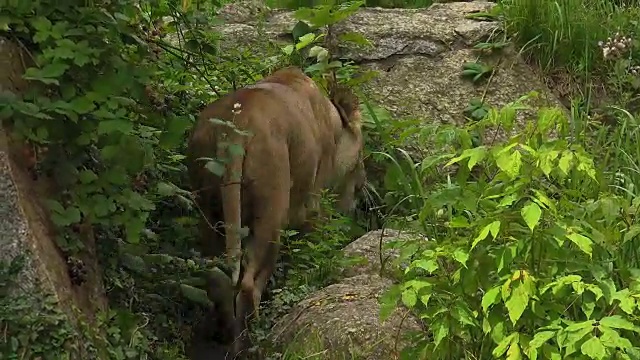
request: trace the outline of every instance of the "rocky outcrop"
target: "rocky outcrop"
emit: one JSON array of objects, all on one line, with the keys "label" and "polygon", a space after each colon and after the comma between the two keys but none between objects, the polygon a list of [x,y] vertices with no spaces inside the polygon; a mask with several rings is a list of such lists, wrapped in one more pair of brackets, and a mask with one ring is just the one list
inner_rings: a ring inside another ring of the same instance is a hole
[{"label": "rocky outcrop", "polygon": [[[481,99],[489,106],[502,106],[532,91],[539,92],[539,97],[531,104],[536,107],[561,105],[551,92],[510,45],[489,54],[473,49],[480,42],[498,42],[503,40],[499,23],[482,19],[471,19],[469,15],[487,11],[496,3],[485,1],[437,3],[426,9],[399,9],[365,8],[335,26],[331,32],[336,36],[351,31],[365,36],[373,46],[361,48],[339,45],[337,55],[352,60],[367,69],[378,71],[378,76],[365,85],[365,93],[376,103],[389,110],[395,118],[402,117],[419,118],[426,122],[457,124],[465,124],[465,111],[471,99]],[[226,25],[217,28],[226,36],[222,47],[249,44],[253,51],[264,47],[271,42],[282,43],[291,41],[291,30],[297,22],[290,11],[266,11],[262,13],[262,20],[256,23],[227,19]],[[492,76],[475,84],[461,76],[463,63],[478,61],[492,67],[494,71]],[[522,121],[526,118],[522,116],[518,119]]]},{"label": "rocky outcrop", "polygon": [[322,359],[362,359],[373,360],[398,358],[400,352],[407,344],[406,335],[412,332],[422,331],[422,324],[405,309],[398,308],[383,322],[379,319],[380,308],[379,297],[392,285],[392,281],[376,275],[363,274],[347,278],[336,284],[331,285],[311,295],[297,305],[273,327],[272,336],[273,341],[287,344],[287,349],[300,358],[304,358],[320,351],[324,352]]},{"label": "rocky outcrop", "polygon": [[[398,358],[399,354],[408,343],[408,336],[423,331],[423,324],[405,308],[399,307],[384,321],[380,321],[381,295],[393,285],[393,279],[403,265],[398,263],[398,252],[387,247],[390,241],[405,241],[409,239],[422,239],[421,236],[392,229],[370,231],[344,248],[345,256],[362,260],[343,270],[344,279],[312,294],[292,308],[272,329],[271,340],[302,358],[321,351],[325,353],[322,359],[335,359],[352,358],[373,360]],[[380,266],[382,257],[384,266]]]}]

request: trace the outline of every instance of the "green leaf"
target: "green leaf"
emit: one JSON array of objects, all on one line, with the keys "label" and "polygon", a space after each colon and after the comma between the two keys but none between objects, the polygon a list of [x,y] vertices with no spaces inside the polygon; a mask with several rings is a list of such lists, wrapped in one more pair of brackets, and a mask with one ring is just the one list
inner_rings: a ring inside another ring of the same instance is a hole
[{"label": "green leaf", "polygon": [[427,294],[421,295],[419,298],[421,302],[424,306],[428,306],[429,301],[431,297],[431,294],[429,293]]},{"label": "green leaf", "polygon": [[[565,328],[563,332],[566,336],[564,339],[564,341],[559,341],[560,345],[564,347],[570,347],[581,341],[585,336],[591,334],[594,329],[594,321],[590,320],[582,322],[574,323]],[[560,340],[560,336],[557,338]]]},{"label": "green leaf", "polygon": [[42,126],[39,126],[36,130],[36,136],[40,141],[44,141],[48,140],[49,134],[49,133],[46,127]]},{"label": "green leaf", "polygon": [[485,157],[487,151],[485,146],[475,147],[477,148],[468,149],[464,150],[461,155],[450,160],[445,164],[445,168],[464,159],[469,158],[468,168],[471,169],[480,161]]},{"label": "green leaf", "polygon": [[483,297],[481,303],[483,311],[486,314],[490,306],[498,302],[499,300],[500,288],[502,287],[498,286],[496,286],[486,292]]},{"label": "green leaf", "polygon": [[498,207],[508,207],[518,200],[518,196],[515,194],[510,194],[503,197],[498,205]]},{"label": "green leaf", "polygon": [[538,159],[538,164],[539,168],[540,168],[548,178],[553,168],[554,160],[559,156],[560,152],[556,150],[548,150],[550,151],[540,152]]},{"label": "green leaf", "polygon": [[359,33],[353,32],[347,32],[339,35],[338,37],[341,42],[351,42],[357,45],[370,47],[371,46],[372,46],[371,42],[363,35]]},{"label": "green leaf", "polygon": [[131,121],[124,119],[115,119],[113,120],[103,120],[99,122],[97,132],[100,135],[109,134],[119,132],[125,134],[130,134],[133,130],[133,124]]},{"label": "green leaf", "polygon": [[316,37],[316,35],[312,33],[309,33],[302,36],[298,39],[298,41],[295,46],[297,50],[299,50],[309,45],[315,41],[316,39],[322,37],[320,36]]},{"label": "green leaf", "polygon": [[521,283],[520,283],[516,289],[512,292],[510,297],[505,303],[507,308],[509,317],[513,325],[515,325],[527,307],[529,302],[530,295],[528,287]]},{"label": "green leaf", "polygon": [[414,279],[415,280],[410,280],[405,283],[404,286],[406,288],[412,288],[418,291],[424,288],[430,288],[433,286],[430,282],[422,280],[418,280]]},{"label": "green leaf", "polygon": [[619,315],[615,315],[609,316],[603,318],[599,321],[600,325],[606,326],[610,328],[622,329],[634,331],[638,331],[637,327],[631,322],[623,318]]},{"label": "green leaf", "polygon": [[472,326],[476,326],[476,322],[475,319],[468,308],[466,304],[462,303],[461,305],[460,303],[455,305],[453,310],[451,313],[456,320],[460,321],[460,323]]},{"label": "green leaf", "polygon": [[285,55],[289,56],[293,53],[294,47],[293,45],[288,45],[284,47],[283,46],[282,50]]},{"label": "green leaf", "polygon": [[621,349],[626,350],[632,348],[633,346],[629,340],[620,336],[618,332],[612,329],[605,327],[599,327],[601,334],[600,339],[605,347],[613,348],[617,347]]},{"label": "green leaf", "polygon": [[591,239],[577,233],[573,233],[573,232],[566,235],[567,238],[580,248],[583,252],[587,254],[588,254],[590,258],[592,255],[592,243]]},{"label": "green leaf", "polygon": [[589,294],[590,293],[586,293],[584,294],[583,295],[583,300],[580,306],[582,310],[587,318],[588,319],[590,319],[595,309],[596,305],[596,303],[593,298],[593,295]]},{"label": "green leaf", "polygon": [[629,228],[628,232],[626,232],[624,236],[624,240],[623,240],[625,243],[631,240],[640,234],[640,224],[634,224]]},{"label": "green leaf", "polygon": [[183,136],[186,130],[191,126],[191,122],[186,118],[176,117],[168,120],[165,128],[160,137],[159,142],[160,146],[164,149],[173,149],[180,145],[183,140]]},{"label": "green leaf", "polygon": [[208,297],[206,291],[202,290],[203,289],[196,288],[186,284],[180,284],[180,288],[183,295],[188,299],[196,303],[206,306],[208,308],[213,304]]},{"label": "green leaf", "polygon": [[501,222],[498,220],[495,221],[487,225],[480,231],[479,235],[475,238],[473,242],[470,250],[474,250],[473,249],[479,242],[483,240],[487,237],[490,232],[495,240],[495,238],[498,235]]},{"label": "green leaf", "polygon": [[471,153],[469,157],[468,166],[469,170],[471,170],[474,166],[485,158],[487,151],[485,146],[480,146],[473,149],[470,149]]},{"label": "green leaf", "polygon": [[80,96],[82,97],[77,97],[72,100],[69,104],[72,110],[79,114],[85,114],[90,112],[95,109],[95,105],[92,100],[85,96]]},{"label": "green leaf", "polygon": [[145,262],[141,257],[127,253],[123,253],[121,258],[123,266],[131,270],[140,274],[143,274],[147,272],[147,268]]},{"label": "green leaf", "polygon": [[583,343],[580,349],[583,354],[588,356],[592,359],[601,359],[605,358],[606,354],[606,350],[599,338],[595,337],[590,337],[590,339]]},{"label": "green leaf", "polygon": [[436,261],[432,260],[423,259],[419,259],[414,261],[411,265],[413,266],[411,267],[417,267],[426,270],[427,272],[432,273],[436,270],[438,269],[438,265]]},{"label": "green leaf", "polygon": [[[140,240],[140,233],[144,228],[144,224],[147,218],[142,218],[135,216],[130,216],[127,220],[125,224],[126,237],[128,242],[132,244],[137,244]],[[142,215],[139,212],[138,215]]]},{"label": "green leaf", "polygon": [[297,42],[299,38],[313,31],[309,25],[305,22],[301,20],[293,27],[292,32],[292,34],[294,42]]},{"label": "green leaf", "polygon": [[453,258],[466,268],[467,268],[466,264],[467,260],[468,262],[469,256],[468,252],[463,249],[459,248],[458,248],[454,251],[453,256]]},{"label": "green leaf", "polygon": [[559,169],[566,175],[567,175],[571,168],[572,162],[574,155],[571,151],[567,150],[563,151],[563,152],[558,164]]},{"label": "green leaf", "polygon": [[68,65],[60,62],[56,62],[49,64],[45,65],[42,69],[34,68],[30,68],[25,71],[23,78],[27,80],[37,80],[42,82],[46,84],[54,84],[59,85],[59,82],[57,78],[64,74],[69,67]]},{"label": "green leaf", "polygon": [[0,31],[4,31],[7,32],[10,30],[10,25],[12,21],[10,17],[6,16],[0,16]]},{"label": "green leaf", "polygon": [[494,358],[498,358],[502,356],[507,350],[509,346],[517,335],[519,335],[517,333],[513,333],[503,338],[494,349],[492,352],[492,354]]},{"label": "green leaf", "polygon": [[496,160],[498,167],[512,179],[518,176],[522,165],[521,153],[516,149],[510,155],[506,152],[501,153]]},{"label": "green leaf", "polygon": [[172,196],[176,194],[176,186],[170,183],[164,182],[159,182],[157,186],[157,191],[159,195],[164,196]]},{"label": "green leaf", "polygon": [[518,360],[522,359],[522,354],[519,343],[519,336],[518,336],[514,338],[514,339],[511,343],[509,349],[508,348],[506,359],[509,360]]},{"label": "green leaf", "polygon": [[412,288],[408,288],[410,289],[405,289],[402,294],[402,300],[403,304],[409,308],[414,308],[417,302],[417,295],[414,289]]},{"label": "green leaf", "polygon": [[594,167],[593,159],[590,158],[582,154],[578,153],[576,156],[578,163],[577,170],[586,173],[591,179],[596,180],[596,171]]},{"label": "green leaf", "polygon": [[59,213],[52,213],[52,219],[56,225],[63,227],[76,223],[81,222],[81,213],[79,209],[74,206],[70,206],[63,211]]},{"label": "green leaf", "polygon": [[449,328],[448,324],[443,323],[439,323],[436,327],[434,333],[434,343],[437,348],[439,344],[440,344],[445,337],[449,334]]},{"label": "green leaf", "polygon": [[87,184],[92,182],[98,179],[98,177],[93,171],[89,170],[84,170],[79,173],[78,178],[83,184]]},{"label": "green leaf", "polygon": [[558,333],[555,331],[540,331],[535,334],[533,338],[529,343],[529,346],[536,349],[539,348],[545,343],[556,335]]},{"label": "green leaf", "polygon": [[635,310],[636,306],[636,301],[629,293],[629,289],[627,288],[616,292],[612,299],[619,300],[619,308],[629,315],[633,314]]},{"label": "green leaf", "polygon": [[204,167],[210,172],[218,176],[222,176],[226,170],[223,164],[220,162],[216,160],[211,160],[206,162]]},{"label": "green leaf", "polygon": [[50,200],[49,199],[45,200],[45,203],[51,212],[60,213],[64,212],[64,208],[60,202],[54,200]]},{"label": "green leaf", "polygon": [[113,200],[101,194],[96,195],[92,196],[91,200],[93,204],[93,208],[92,210],[94,215],[99,218],[105,217],[113,212],[115,212],[117,208]]},{"label": "green leaf", "polygon": [[227,149],[227,150],[231,156],[235,156],[235,157],[244,155],[245,151],[241,144],[230,144]]},{"label": "green leaf", "polygon": [[384,321],[396,310],[397,306],[397,300],[401,293],[401,289],[399,285],[394,285],[388,289],[390,290],[385,291],[380,298],[379,302],[380,304],[380,310],[379,315],[380,321]]},{"label": "green leaf", "polygon": [[538,224],[542,215],[542,211],[538,205],[534,202],[530,202],[522,208],[521,213],[522,216],[530,230],[533,231]]},{"label": "green leaf", "polygon": [[44,16],[40,16],[33,18],[30,22],[31,24],[36,30],[41,31],[46,31],[51,29],[52,28],[52,24],[50,20]]}]

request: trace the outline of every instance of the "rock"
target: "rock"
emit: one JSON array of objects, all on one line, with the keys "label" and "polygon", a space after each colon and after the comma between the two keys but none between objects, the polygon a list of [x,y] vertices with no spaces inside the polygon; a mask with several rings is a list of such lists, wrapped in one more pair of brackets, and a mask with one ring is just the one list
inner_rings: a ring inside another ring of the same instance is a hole
[{"label": "rock", "polygon": [[287,351],[301,359],[323,350],[323,359],[393,359],[407,344],[404,334],[422,330],[421,324],[412,316],[407,316],[406,310],[398,309],[382,323],[379,318],[379,298],[393,283],[377,275],[362,274],[349,278],[318,291],[299,303],[273,327],[271,338],[275,342],[286,345]]},{"label": "rock", "polygon": [[258,0],[238,0],[224,5],[218,13],[218,17],[224,20],[226,24],[248,24],[252,23],[255,24],[258,20],[260,16],[269,14],[271,10],[265,3],[264,1]]},{"label": "rock", "polygon": [[[485,1],[437,3],[426,9],[399,9],[365,8],[333,27],[332,33],[336,36],[348,32],[353,32],[363,35],[373,44],[367,48],[357,48],[350,45],[339,44],[336,55],[353,60],[367,69],[378,71],[378,76],[364,86],[365,94],[378,104],[390,110],[395,118],[410,117],[433,123],[462,124],[466,122],[464,111],[472,98],[484,99],[486,105],[501,107],[534,90],[540,95],[531,105],[535,107],[546,106],[563,106],[510,45],[495,54],[480,56],[472,47],[479,42],[490,41],[491,37],[500,32],[499,23],[465,18],[469,14],[489,10],[496,3]],[[297,22],[290,11],[272,11],[264,20],[259,27],[244,24],[233,27],[219,28],[228,37],[223,41],[229,45],[252,43],[254,50],[276,41],[291,41],[290,31]],[[466,62],[474,62],[479,59],[483,63],[493,66],[495,70],[493,77],[475,84],[461,77],[462,65]],[[518,125],[522,126],[530,113],[525,113],[518,118]]]},{"label": "rock", "polygon": [[[421,235],[393,229],[383,229],[369,232],[352,242],[344,248],[343,252],[348,257],[363,260],[346,267],[343,271],[343,276],[348,277],[364,274],[377,274],[388,277],[393,278],[397,277],[397,271],[403,271],[407,264],[397,264],[397,260],[399,256],[399,251],[395,248],[390,248],[386,245],[391,241],[397,241],[412,240],[418,238],[422,238],[426,241],[425,237]],[[381,268],[380,243],[382,240],[382,258],[385,265],[383,273],[380,273]]]}]

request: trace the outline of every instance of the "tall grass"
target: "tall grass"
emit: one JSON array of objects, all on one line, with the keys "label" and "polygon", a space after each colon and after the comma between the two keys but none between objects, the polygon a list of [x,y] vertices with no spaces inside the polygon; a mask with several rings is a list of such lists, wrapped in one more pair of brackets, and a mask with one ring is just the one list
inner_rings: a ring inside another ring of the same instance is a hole
[{"label": "tall grass", "polygon": [[608,68],[598,46],[598,41],[603,40],[619,31],[625,34],[633,34],[640,30],[637,19],[640,11],[637,5],[632,6],[620,5],[623,1],[607,0],[501,0],[504,12],[506,29],[524,49],[525,54],[529,55],[543,70],[565,69],[587,80],[592,73],[601,73]]}]

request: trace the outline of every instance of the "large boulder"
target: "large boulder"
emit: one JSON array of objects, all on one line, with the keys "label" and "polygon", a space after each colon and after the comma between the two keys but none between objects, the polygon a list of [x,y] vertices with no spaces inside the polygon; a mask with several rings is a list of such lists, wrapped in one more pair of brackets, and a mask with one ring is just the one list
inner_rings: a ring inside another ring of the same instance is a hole
[{"label": "large boulder", "polygon": [[271,335],[272,341],[284,345],[289,353],[297,358],[305,358],[323,351],[322,359],[362,359],[373,360],[397,358],[398,354],[407,344],[406,335],[422,330],[422,324],[404,309],[397,309],[384,321],[380,321],[379,308],[379,297],[392,285],[392,281],[376,275],[361,274],[345,279],[338,283],[329,286],[314,293],[299,303],[274,326]]},{"label": "large boulder", "polygon": [[321,351],[325,353],[322,358],[331,359],[353,358],[364,359],[388,359],[395,358],[409,342],[412,334],[423,331],[423,323],[404,307],[397,308],[385,321],[380,321],[381,295],[392,286],[404,264],[398,262],[399,252],[388,247],[389,242],[401,242],[411,240],[428,240],[422,236],[414,233],[392,229],[372,231],[355,240],[344,248],[343,252],[346,257],[359,260],[343,269],[343,279],[311,294],[291,309],[273,328],[270,337],[271,341],[297,356],[304,357]]},{"label": "large boulder", "polygon": [[[500,27],[498,22],[469,18],[470,14],[487,11],[496,3],[484,1],[436,3],[425,9],[398,9],[364,8],[332,28],[332,35],[338,36],[347,32],[354,32],[365,36],[373,46],[359,48],[339,44],[336,55],[350,59],[368,69],[378,71],[378,76],[372,81],[365,85],[365,93],[378,104],[391,111],[394,117],[411,117],[434,123],[464,124],[465,120],[465,111],[471,99],[481,99],[489,106],[502,106],[532,91],[538,92],[538,98],[531,104],[535,107],[562,105],[538,76],[510,45],[490,54],[480,53],[472,48],[479,42],[499,41]],[[293,12],[279,10],[262,13],[262,20],[256,23],[232,21],[218,28],[224,35],[224,46],[247,45],[257,52],[268,44],[290,42],[292,30],[297,21],[293,16]],[[463,63],[479,61],[494,68],[493,76],[475,84],[461,76]],[[526,117],[520,116],[520,126]]]}]

